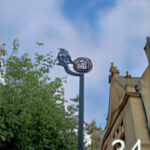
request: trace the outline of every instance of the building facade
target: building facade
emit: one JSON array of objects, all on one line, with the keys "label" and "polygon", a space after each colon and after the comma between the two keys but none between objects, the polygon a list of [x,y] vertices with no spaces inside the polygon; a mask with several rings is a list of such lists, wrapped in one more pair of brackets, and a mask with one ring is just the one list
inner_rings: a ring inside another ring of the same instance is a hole
[{"label": "building facade", "polygon": [[150,38],[147,38],[147,42],[145,48],[144,47],[148,60],[149,64],[141,77],[137,78],[138,77],[131,77],[127,71],[126,76],[123,76],[125,77],[119,75],[119,70],[112,64],[114,63],[111,64],[109,80],[110,86],[109,110],[108,114],[107,123],[105,130],[105,132],[101,146],[101,150],[117,150],[120,146],[119,142],[113,146],[112,145],[113,141],[117,139],[124,141],[126,150],[132,150],[133,147],[140,138],[141,144],[141,149],[144,150],[150,150]]}]

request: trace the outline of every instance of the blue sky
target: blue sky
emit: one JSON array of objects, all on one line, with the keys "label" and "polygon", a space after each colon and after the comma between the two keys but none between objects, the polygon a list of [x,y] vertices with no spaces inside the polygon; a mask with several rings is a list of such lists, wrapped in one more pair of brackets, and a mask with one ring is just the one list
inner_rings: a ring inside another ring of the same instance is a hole
[{"label": "blue sky", "polygon": [[[85,120],[90,123],[94,118],[96,121],[98,126],[104,127],[106,123],[106,119],[108,111],[109,95],[109,91],[110,85],[108,84],[108,80],[110,63],[113,61],[120,71],[120,75],[124,75],[127,70],[131,73],[132,76],[141,76],[148,63],[147,62],[143,49],[146,41],[146,37],[150,35],[150,0],[12,0],[14,1],[6,0],[0,0],[0,43],[7,42],[7,49],[10,50],[12,42],[14,38],[19,38],[21,47],[20,46],[19,55],[28,52],[32,57],[35,52],[47,53],[51,50],[56,58],[57,52],[58,52],[57,48],[62,47],[67,49],[70,53],[73,59],[74,59],[80,56],[85,56],[91,58],[93,62],[93,69],[90,73],[86,75],[85,82]],[[51,76],[67,76],[68,80],[68,82],[65,86],[65,95],[67,99],[72,98],[78,94],[78,78],[68,76],[61,67],[56,66],[52,71]],[[38,41],[46,43],[40,50],[35,44]]]}]

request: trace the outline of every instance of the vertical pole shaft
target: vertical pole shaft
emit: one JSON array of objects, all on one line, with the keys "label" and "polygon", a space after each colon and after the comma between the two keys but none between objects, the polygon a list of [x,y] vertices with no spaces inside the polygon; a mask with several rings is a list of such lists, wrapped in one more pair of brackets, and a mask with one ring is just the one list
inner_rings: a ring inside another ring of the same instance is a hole
[{"label": "vertical pole shaft", "polygon": [[83,150],[84,148],[84,75],[82,75],[80,76],[80,80],[79,95],[79,116],[78,131],[78,150]]}]

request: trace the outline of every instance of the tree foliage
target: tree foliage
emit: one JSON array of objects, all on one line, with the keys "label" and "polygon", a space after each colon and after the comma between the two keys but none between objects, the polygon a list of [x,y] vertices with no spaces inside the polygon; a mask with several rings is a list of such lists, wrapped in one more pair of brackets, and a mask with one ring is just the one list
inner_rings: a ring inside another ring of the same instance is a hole
[{"label": "tree foliage", "polygon": [[96,122],[94,120],[90,123],[92,124],[86,124],[86,129],[87,135],[91,135],[91,143],[92,144],[88,145],[88,150],[100,150],[101,146],[102,139],[101,134],[103,134],[103,130],[99,127],[96,126]]},{"label": "tree foliage", "polygon": [[51,70],[55,63],[55,61],[51,53],[44,55],[36,54],[34,59],[31,59],[28,54],[25,54],[20,57],[16,55],[19,45],[16,39],[13,43],[13,48],[11,56],[7,56],[7,52],[4,47],[0,49],[1,77],[5,81],[0,83],[0,149],[7,150],[77,150],[77,119],[76,112],[78,108],[76,106],[76,99],[73,99],[75,105],[69,105],[67,111],[65,108],[64,90],[63,87],[64,79],[56,77],[53,81],[49,76]]}]

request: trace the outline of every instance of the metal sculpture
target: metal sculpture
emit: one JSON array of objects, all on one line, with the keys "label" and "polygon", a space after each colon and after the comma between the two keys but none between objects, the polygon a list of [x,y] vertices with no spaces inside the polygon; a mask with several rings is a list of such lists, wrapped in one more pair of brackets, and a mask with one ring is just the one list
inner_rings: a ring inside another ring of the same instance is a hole
[{"label": "metal sculpture", "polygon": [[92,63],[90,59],[88,58],[82,57],[80,57],[75,60],[74,61],[73,66],[74,70],[80,73],[87,73],[91,71],[92,67]]},{"label": "metal sculpture", "polygon": [[58,65],[62,66],[70,64],[73,64],[73,61],[72,61],[68,51],[62,48],[59,48],[60,51],[59,52],[57,58],[59,62]]},{"label": "metal sculpture", "polygon": [[[77,60],[72,61],[71,56],[70,56],[68,51],[62,48],[60,48],[58,54],[57,58],[58,62],[58,65],[63,66],[66,72],[71,75],[80,77],[79,88],[79,114],[78,131],[78,150],[83,150],[84,148],[84,141],[83,143],[84,135],[84,103],[84,74],[90,71],[91,71],[92,67],[92,63],[90,59],[88,58],[82,57],[75,59]],[[69,64],[72,64],[74,69],[77,72],[73,72],[73,71],[69,69]]]}]

